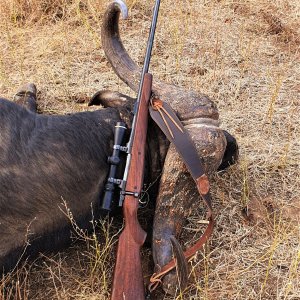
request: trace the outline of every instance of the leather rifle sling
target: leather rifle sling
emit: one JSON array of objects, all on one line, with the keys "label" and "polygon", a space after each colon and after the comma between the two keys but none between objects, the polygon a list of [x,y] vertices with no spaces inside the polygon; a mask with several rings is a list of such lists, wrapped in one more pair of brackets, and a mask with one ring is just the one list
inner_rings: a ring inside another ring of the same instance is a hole
[{"label": "leather rifle sling", "polygon": [[[171,143],[173,143],[176,149],[182,158],[185,164],[192,176],[197,186],[199,192],[208,210],[207,216],[208,220],[208,225],[205,231],[198,241],[184,252],[184,256],[188,259],[192,258],[196,253],[204,245],[211,235],[213,230],[214,224],[208,178],[205,172],[203,164],[197,152],[195,145],[187,131],[184,128],[182,124],[173,110],[168,104],[160,100],[155,98],[151,100],[151,104],[149,107],[149,111],[152,118],[164,133]],[[152,292],[161,282],[161,278],[171,270],[176,267],[176,263],[175,259],[173,259],[161,268],[158,272],[153,274],[150,280],[149,289]]]}]

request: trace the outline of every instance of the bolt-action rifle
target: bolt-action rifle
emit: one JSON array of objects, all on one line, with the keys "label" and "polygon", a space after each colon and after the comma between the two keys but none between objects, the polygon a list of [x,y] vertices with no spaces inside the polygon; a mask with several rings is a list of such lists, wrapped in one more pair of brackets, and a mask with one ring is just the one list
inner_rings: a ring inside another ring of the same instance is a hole
[{"label": "bolt-action rifle", "polygon": [[[134,115],[130,137],[127,147],[121,145],[125,129],[125,124],[119,123],[116,125],[115,136],[115,142],[113,156],[109,159],[111,166],[108,182],[105,187],[105,194],[102,203],[102,208],[107,210],[111,209],[114,187],[117,183],[121,189],[119,205],[123,207],[123,214],[125,222],[124,228],[119,238],[115,268],[112,289],[111,300],[138,300],[145,299],[145,292],[140,253],[140,249],[144,242],[146,237],[146,233],[141,227],[137,218],[137,212],[143,184],[143,179],[145,155],[145,148],[147,131],[149,102],[151,97],[152,81],[152,75],[148,72],[152,48],[159,9],[160,1],[156,0],[143,68],[136,102],[134,110]],[[120,151],[127,151],[127,157],[123,180],[115,179],[116,167],[119,162],[118,156]]]}]

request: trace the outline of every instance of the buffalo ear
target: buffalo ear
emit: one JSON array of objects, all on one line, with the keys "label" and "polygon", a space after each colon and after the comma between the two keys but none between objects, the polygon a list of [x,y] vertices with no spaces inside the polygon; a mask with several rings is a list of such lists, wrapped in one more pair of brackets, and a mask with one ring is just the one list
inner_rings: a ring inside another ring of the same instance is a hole
[{"label": "buffalo ear", "polygon": [[101,90],[103,91],[99,91],[93,95],[88,104],[88,106],[95,105],[101,105],[106,108],[107,107],[111,107],[119,109],[124,108],[126,108],[130,110],[132,109],[135,101],[136,100],[126,95],[122,94],[121,93],[108,90]]},{"label": "buffalo ear", "polygon": [[17,93],[14,96],[14,102],[24,107],[33,112],[36,112],[37,110],[37,105],[36,101],[37,95],[37,89],[34,83],[27,83],[18,89]]}]

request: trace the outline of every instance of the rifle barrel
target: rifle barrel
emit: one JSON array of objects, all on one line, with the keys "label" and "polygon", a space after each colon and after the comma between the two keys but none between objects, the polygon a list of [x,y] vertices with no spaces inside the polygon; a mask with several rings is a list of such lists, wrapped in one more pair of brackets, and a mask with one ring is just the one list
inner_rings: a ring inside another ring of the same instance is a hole
[{"label": "rifle barrel", "polygon": [[[151,25],[146,51],[141,78],[142,79],[146,73],[148,73],[151,56],[154,39],[154,38],[156,27],[158,17],[160,2],[160,0],[156,0],[156,2],[154,8],[153,16],[152,20]],[[139,94],[141,93],[142,85],[143,85],[141,81],[139,88]]]},{"label": "rifle barrel", "polygon": [[[156,0],[154,8],[153,16],[151,24],[146,51],[141,77],[137,96],[137,100],[135,105],[135,109],[136,111],[137,110],[140,102],[144,80],[145,74],[148,73],[152,50],[153,46],[154,38],[156,27],[158,17],[160,2],[160,0]],[[132,133],[131,133],[128,145],[129,153],[131,152],[131,149],[133,141],[133,132],[135,131],[136,123],[136,115],[135,111],[132,125]],[[127,181],[127,177],[125,177],[126,174],[127,176],[126,168],[124,174],[124,179],[125,183]],[[130,161],[130,155],[128,155],[128,157],[127,162]],[[127,163],[126,164],[127,167]]]}]

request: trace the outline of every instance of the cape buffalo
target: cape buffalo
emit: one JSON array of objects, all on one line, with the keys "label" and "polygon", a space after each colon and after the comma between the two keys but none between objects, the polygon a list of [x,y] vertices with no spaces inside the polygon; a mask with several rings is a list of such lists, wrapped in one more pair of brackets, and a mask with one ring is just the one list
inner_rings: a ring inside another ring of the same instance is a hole
[{"label": "cape buffalo", "polygon": [[[120,111],[126,112],[126,104],[120,110],[113,108],[102,109],[91,112],[84,112],[60,116],[36,114],[35,110],[36,88],[32,83],[23,87],[15,97],[16,102],[22,102],[23,106],[0,98],[0,147],[1,151],[0,164],[0,269],[10,270],[17,262],[21,256],[33,255],[41,251],[58,249],[65,245],[70,239],[70,225],[60,209],[64,200],[72,213],[77,223],[84,228],[88,228],[91,218],[92,208],[96,215],[100,215],[97,207],[106,178],[109,166],[107,160],[112,148],[113,132],[115,123],[121,120]],[[111,93],[121,101],[125,102],[126,98],[116,93]]]}]

